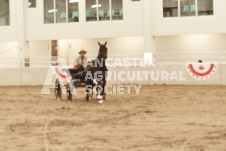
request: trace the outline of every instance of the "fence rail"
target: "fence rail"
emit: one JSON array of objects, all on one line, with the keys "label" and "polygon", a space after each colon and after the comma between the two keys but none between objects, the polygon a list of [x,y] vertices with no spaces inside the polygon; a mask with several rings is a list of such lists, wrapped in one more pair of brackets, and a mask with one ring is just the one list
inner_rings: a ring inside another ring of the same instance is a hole
[{"label": "fence rail", "polygon": [[[138,66],[139,62],[135,63],[138,64],[135,66],[132,64],[128,67],[109,67],[109,71],[116,71],[117,73],[121,71],[167,71],[171,72],[171,70],[182,71],[184,76],[188,79],[185,83],[176,81],[173,83],[169,81],[164,82],[158,81],[156,82],[151,80],[150,75],[148,80],[136,80],[131,84],[166,84],[164,83],[171,84],[207,84],[226,85],[226,79],[225,75],[226,71],[226,52],[218,53],[210,53],[174,53],[172,54],[168,53],[162,54],[156,53],[158,54],[153,54],[154,62],[157,68],[148,67],[144,67]],[[64,58],[69,67],[72,67],[74,60],[77,56],[63,57],[40,56],[36,56],[28,58],[12,57],[4,57],[0,55],[0,68],[1,72],[0,79],[0,86],[5,85],[43,85],[47,75],[49,67],[55,61],[61,58]],[[196,62],[201,59],[204,62],[215,62],[220,63],[217,72],[213,78],[208,81],[201,82],[194,80],[188,75],[184,65],[185,63]],[[135,55],[108,55],[108,57],[114,60],[109,62],[111,64],[118,58],[122,59],[126,58],[135,59],[139,58],[142,59],[145,57],[141,54]],[[125,84],[125,81],[113,81],[114,84]],[[86,56],[92,59],[96,58],[96,56]],[[130,81],[126,81],[126,83],[131,83]],[[134,63],[133,61],[130,62]]]},{"label": "fence rail", "polygon": [[[217,62],[221,64],[226,64],[226,51],[222,51],[221,53],[208,52],[204,53],[159,53],[153,54],[154,62],[158,65],[165,65],[182,64],[190,62],[198,62],[196,61],[201,60],[204,62]],[[0,67],[22,67],[20,68],[27,67],[33,67],[31,66],[40,67],[47,67],[51,65],[52,61],[56,61],[60,58],[64,58],[69,66],[73,66],[74,59],[78,56],[62,57],[41,56],[34,56],[29,58],[11,57],[4,57],[0,55]],[[129,58],[140,58],[140,59],[144,58],[144,56],[140,54],[134,55],[129,55],[125,54],[121,55],[116,55],[115,54],[107,56],[113,59],[120,58],[120,59]],[[91,59],[90,60],[95,58],[96,56],[92,55],[94,56],[86,56]]]}]

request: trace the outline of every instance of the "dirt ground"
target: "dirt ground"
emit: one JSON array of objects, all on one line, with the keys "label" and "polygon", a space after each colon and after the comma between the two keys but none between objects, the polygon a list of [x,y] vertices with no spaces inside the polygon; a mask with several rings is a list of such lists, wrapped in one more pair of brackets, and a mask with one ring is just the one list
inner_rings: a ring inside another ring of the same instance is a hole
[{"label": "dirt ground", "polygon": [[62,101],[57,102],[53,93],[53,89],[51,95],[41,95],[41,87],[0,87],[0,151],[226,151],[226,87],[222,86],[143,86],[139,95],[133,91],[131,95],[108,95],[105,103],[101,105],[97,104],[95,99],[88,103],[85,101],[83,88],[78,88],[78,95],[74,95],[72,104],[67,103],[66,96],[62,95]]}]

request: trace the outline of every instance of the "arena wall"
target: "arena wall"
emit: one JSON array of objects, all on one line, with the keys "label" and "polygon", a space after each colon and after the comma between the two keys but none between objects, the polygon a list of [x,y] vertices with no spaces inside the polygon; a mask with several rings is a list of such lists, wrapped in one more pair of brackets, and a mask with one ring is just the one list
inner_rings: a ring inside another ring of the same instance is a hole
[{"label": "arena wall", "polygon": [[[109,68],[109,71],[114,72],[126,71],[130,71],[131,73],[134,71],[140,71],[138,72],[147,71],[151,71],[155,73],[154,79],[155,78],[157,78],[157,74],[158,70],[160,72],[160,76],[158,81],[154,81],[150,74],[147,81],[146,79],[145,81],[145,76],[141,74],[140,78],[144,79],[142,81],[138,80],[137,79],[137,75],[135,79],[136,80],[131,81],[127,80],[123,81],[119,80],[114,81],[114,77],[113,75],[112,80],[108,81],[108,84],[116,85],[119,84],[124,85],[128,84],[139,85],[226,85],[226,77],[224,76],[226,73],[226,65],[224,64],[225,65],[220,65],[217,71],[214,76],[209,79],[204,81],[200,81],[192,78],[187,72],[185,69],[184,65],[162,66],[158,66],[154,68],[152,67],[148,68],[134,67],[127,67]],[[45,67],[31,67],[29,68],[0,68],[0,85],[3,86],[27,86],[31,85],[36,86],[41,86],[44,84],[49,68]],[[174,71],[178,74],[179,77],[179,72],[183,73],[182,74],[182,78],[187,80],[183,81],[171,80],[161,80],[161,71],[166,71],[171,74],[173,70]],[[54,84],[55,77],[53,77],[52,82]],[[122,78],[126,78],[126,75],[123,75]]]},{"label": "arena wall", "polygon": [[[131,71],[129,72],[138,71],[150,71],[156,72],[167,71],[170,73],[174,70],[178,75],[180,71],[183,78],[186,78],[186,81],[178,81],[174,80],[170,81],[161,80],[161,76],[157,81],[153,80],[151,76],[149,76],[148,80],[137,80],[131,81],[127,80],[123,81],[118,80],[107,82],[110,84],[130,84],[155,85],[153,84],[161,85],[165,84],[170,85],[226,85],[226,77],[224,76],[226,73],[225,65],[226,61],[225,58],[226,54],[220,50],[226,50],[224,42],[226,36],[222,34],[218,35],[207,35],[167,36],[155,37],[156,49],[158,53],[153,54],[156,61],[156,67],[145,67],[145,68],[137,66],[109,68],[109,71],[114,71],[118,72],[123,71]],[[0,84],[4,86],[17,85],[43,85],[51,62],[51,52],[49,47],[50,43],[49,39],[44,41],[29,41],[30,59],[29,66],[25,68],[23,60],[19,58],[17,49],[16,47],[6,52],[7,55],[2,54],[1,65],[1,79]],[[138,50],[143,50],[144,44],[144,37],[120,37],[122,38],[94,39],[82,39],[60,40],[58,41],[59,57],[67,60],[70,67],[73,67],[73,62],[79,50],[83,48],[88,51],[87,57],[95,58],[98,50],[97,41],[103,42],[108,41],[109,57],[116,58],[123,58],[127,57],[132,58],[143,58],[143,51]],[[214,76],[205,81],[199,81],[192,78],[185,69],[185,63],[195,63],[200,59],[206,62],[215,62],[219,63],[218,69]],[[1,45],[2,50],[18,45],[17,42],[2,42]],[[6,59],[8,55],[12,56],[12,60]],[[4,63],[4,59],[8,60]],[[143,74],[140,78],[144,78]],[[14,74],[11,74],[12,70]]]},{"label": "arena wall", "polygon": [[[226,0],[214,0],[214,16],[185,17],[163,18],[163,7],[162,0],[144,0],[137,2],[132,2],[129,0],[123,0],[124,17],[124,21],[90,22],[85,22],[85,13],[80,13],[80,23],[64,24],[44,24],[43,17],[43,1],[37,1],[37,8],[27,8],[27,1],[20,0],[10,1],[10,26],[5,26],[0,28],[0,53],[9,47],[9,51],[0,54],[1,78],[0,85],[42,85],[46,75],[46,72],[51,62],[51,53],[50,44],[51,40],[58,40],[58,57],[65,57],[71,67],[73,65],[73,61],[80,49],[84,49],[88,51],[87,57],[96,58],[98,48],[97,41],[104,42],[108,40],[109,56],[116,57],[123,57],[127,56],[132,57],[144,57],[144,52],[153,53],[154,58],[157,60],[156,68],[145,68],[135,67],[123,68],[123,71],[169,71],[167,72],[175,71],[177,72],[182,71],[184,76],[187,80],[182,82],[174,81],[154,81],[149,77],[148,81],[114,81],[111,83],[162,84],[186,84],[190,85],[195,84],[213,85],[226,84],[225,73],[225,56],[226,46],[225,42],[226,38],[226,23],[225,19],[226,9],[225,10]],[[218,62],[220,65],[216,73],[211,79],[204,81],[198,81],[190,77],[184,67],[184,63],[195,62],[201,59],[205,62]],[[80,1],[79,8],[80,12],[85,12],[85,1]],[[26,58],[29,60],[29,66],[25,67]],[[112,71],[121,69],[108,68]]]}]

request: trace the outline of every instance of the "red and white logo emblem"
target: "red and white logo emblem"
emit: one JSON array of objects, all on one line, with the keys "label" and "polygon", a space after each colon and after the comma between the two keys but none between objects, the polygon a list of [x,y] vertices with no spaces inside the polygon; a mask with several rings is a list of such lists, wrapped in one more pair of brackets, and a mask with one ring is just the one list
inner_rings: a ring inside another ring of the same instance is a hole
[{"label": "red and white logo emblem", "polygon": [[194,63],[190,64],[192,63],[187,63],[185,66],[187,71],[189,74],[190,75],[194,78],[198,80],[206,80],[210,78],[216,73],[218,65],[218,63]]},{"label": "red and white logo emblem", "polygon": [[53,73],[56,77],[58,79],[69,79],[71,77],[70,74],[68,74],[65,72],[66,70],[66,67],[64,72],[62,69],[61,69],[57,66],[53,66],[52,69]]}]

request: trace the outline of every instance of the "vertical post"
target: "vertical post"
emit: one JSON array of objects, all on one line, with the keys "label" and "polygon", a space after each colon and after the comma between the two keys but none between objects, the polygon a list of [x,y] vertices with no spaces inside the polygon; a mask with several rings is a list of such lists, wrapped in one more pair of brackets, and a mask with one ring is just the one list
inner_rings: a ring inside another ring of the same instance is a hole
[{"label": "vertical post", "polygon": [[26,49],[26,41],[25,34],[26,36],[25,25],[25,21],[26,23],[25,16],[25,10],[27,6],[27,1],[21,0],[16,0],[16,15],[17,13],[16,20],[16,32],[18,43],[18,53],[20,60],[20,79],[21,85],[23,85],[22,78],[22,70],[24,66],[24,61]]},{"label": "vertical post", "polygon": [[195,4],[196,12],[196,18],[198,15],[198,4],[197,0],[195,0]]},{"label": "vertical post", "polygon": [[143,3],[143,26],[144,42],[144,53],[154,53],[155,49],[154,48],[154,39],[152,33],[151,15],[152,15],[151,12],[151,0],[144,0]]},{"label": "vertical post", "polygon": [[110,13],[109,11],[110,16],[108,17],[110,17],[110,21],[112,21],[112,0],[109,0],[109,9]]},{"label": "vertical post", "polygon": [[182,1],[178,0],[178,17],[181,17],[181,2]]},{"label": "vertical post", "polygon": [[222,80],[222,57],[223,53],[221,52],[222,53],[218,53],[219,61],[218,59],[220,71],[220,85],[223,85]]},{"label": "vertical post", "polygon": [[[152,1],[150,0],[143,0],[143,28],[144,44],[144,58],[148,60],[148,63],[151,59],[152,61],[152,55],[155,51],[154,42],[154,40],[152,32],[152,20],[151,22],[152,16],[151,18],[152,14],[151,12],[152,10],[152,4],[151,6]],[[151,84],[150,77],[149,78],[148,84]],[[146,67],[148,68],[147,71],[150,71],[150,67]]]},{"label": "vertical post", "polygon": [[[69,3],[68,0],[65,0],[66,6],[66,23],[70,22],[69,21],[69,12],[68,14],[69,10],[68,7]],[[73,12],[72,11],[72,13],[73,13]]]},{"label": "vertical post", "polygon": [[24,11],[25,9],[25,5],[24,0],[17,0],[16,3],[17,3],[16,8],[17,6],[16,10],[17,16],[16,20],[17,24],[16,29],[19,49],[19,56],[22,60],[24,58],[25,50],[25,40],[26,42],[25,37],[25,15]]},{"label": "vertical post", "polygon": [[[86,1],[85,0],[83,1],[79,1],[78,5],[79,19],[80,24],[81,23],[85,23],[86,21],[86,11],[87,11],[86,8]],[[85,12],[85,13],[79,13],[81,12]]]},{"label": "vertical post", "polygon": [[57,11],[56,4],[56,0],[54,0],[54,12],[53,10],[54,16],[54,23],[56,23],[56,18],[57,14],[56,16]]},{"label": "vertical post", "polygon": [[96,0],[96,7],[97,5],[96,10],[96,12],[97,16],[96,14],[97,18],[97,22],[99,22],[99,0]]}]

